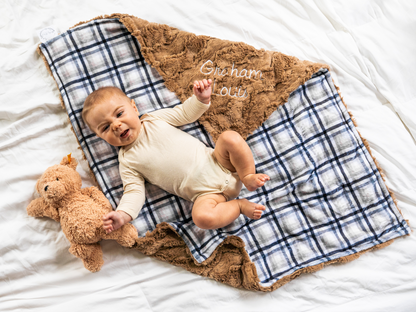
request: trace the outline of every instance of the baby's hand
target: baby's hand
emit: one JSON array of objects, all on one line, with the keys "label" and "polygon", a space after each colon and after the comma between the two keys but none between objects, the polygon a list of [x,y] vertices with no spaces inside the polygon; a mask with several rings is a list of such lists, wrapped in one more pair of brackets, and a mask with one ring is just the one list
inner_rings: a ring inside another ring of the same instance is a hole
[{"label": "baby's hand", "polygon": [[210,103],[211,93],[212,92],[211,87],[212,81],[211,79],[205,80],[207,79],[204,79],[200,81],[194,81],[193,88],[193,92],[199,101],[203,103],[208,105]]},{"label": "baby's hand", "polygon": [[116,230],[132,220],[131,216],[123,211],[119,210],[121,211],[113,211],[103,216],[102,221],[103,219],[103,227],[107,234],[111,233],[111,232]]}]

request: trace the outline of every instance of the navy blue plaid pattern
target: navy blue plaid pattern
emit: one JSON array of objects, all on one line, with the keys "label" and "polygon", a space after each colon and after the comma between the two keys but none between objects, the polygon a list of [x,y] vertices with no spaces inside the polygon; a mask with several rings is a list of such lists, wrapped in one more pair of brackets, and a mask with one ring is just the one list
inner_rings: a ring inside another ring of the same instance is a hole
[{"label": "navy blue plaid pattern", "polygon": [[[298,270],[362,251],[392,239],[409,234],[409,227],[397,209],[373,161],[354,126],[335,88],[328,70],[321,70],[290,95],[287,103],[277,109],[247,140],[255,159],[257,172],[267,173],[272,180],[254,192],[248,192],[244,187],[239,197],[265,205],[267,209],[260,220],[251,220],[242,215],[236,221],[224,228],[216,230],[201,230],[194,225],[191,216],[192,203],[170,194],[150,184],[146,184],[146,202],[139,216],[133,223],[138,228],[139,236],[144,236],[147,231],[152,231],[159,222],[169,222],[184,240],[198,262],[204,262],[227,236],[236,235],[244,240],[248,254],[255,265],[262,285],[267,287]],[[117,150],[98,138],[85,126],[80,115],[83,102],[89,93],[102,86],[114,85],[120,88],[137,103],[141,114],[165,107],[172,107],[180,103],[176,96],[166,88],[160,75],[144,61],[137,41],[117,19],[103,19],[89,22],[67,32],[41,45],[41,49],[47,60],[57,83],[75,133],[101,188],[115,208],[122,194],[122,184],[118,171]],[[214,147],[212,139],[202,126],[197,122],[180,128],[209,146]]]}]

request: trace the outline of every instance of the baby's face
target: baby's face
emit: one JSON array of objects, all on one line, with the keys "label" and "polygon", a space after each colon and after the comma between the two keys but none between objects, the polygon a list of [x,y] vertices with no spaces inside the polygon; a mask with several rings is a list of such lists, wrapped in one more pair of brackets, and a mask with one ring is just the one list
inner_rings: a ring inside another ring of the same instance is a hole
[{"label": "baby's face", "polygon": [[138,118],[139,113],[136,107],[134,100],[131,100],[127,97],[116,94],[111,94],[101,103],[95,104],[94,106],[88,114],[87,117],[91,130],[95,132],[98,136],[113,146],[125,146],[135,141],[139,134],[141,129],[141,123],[139,117]]}]

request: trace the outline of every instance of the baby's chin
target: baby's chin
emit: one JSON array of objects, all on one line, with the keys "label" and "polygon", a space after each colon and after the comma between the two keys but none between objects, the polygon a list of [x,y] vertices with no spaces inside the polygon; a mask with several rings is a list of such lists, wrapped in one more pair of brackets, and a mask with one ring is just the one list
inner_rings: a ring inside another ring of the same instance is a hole
[{"label": "baby's chin", "polygon": [[120,141],[118,145],[120,147],[127,146],[131,144],[136,141],[138,135],[137,135],[135,131],[129,130],[128,136],[124,138],[120,137]]}]

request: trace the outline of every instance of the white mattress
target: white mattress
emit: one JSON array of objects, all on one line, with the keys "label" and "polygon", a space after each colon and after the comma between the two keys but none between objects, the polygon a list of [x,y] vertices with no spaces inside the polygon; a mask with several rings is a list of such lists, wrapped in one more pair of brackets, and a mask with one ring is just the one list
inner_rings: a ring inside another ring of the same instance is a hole
[{"label": "white mattress", "polygon": [[46,26],[55,25],[62,32],[79,22],[104,14],[127,13],[154,22],[167,24],[187,31],[250,44],[257,48],[279,51],[299,58],[330,64],[335,83],[340,87],[344,100],[356,119],[361,133],[369,142],[374,155],[384,170],[387,184],[397,197],[399,207],[413,229],[416,222],[416,2],[411,0],[393,1],[279,1],[166,1],[113,1],[109,0],[71,1],[7,1],[0,1],[0,297],[0,311],[203,311],[207,310],[218,311],[234,309],[240,311],[416,311],[416,240],[414,235],[398,239],[391,245],[381,250],[368,253],[348,264],[331,266],[312,274],[305,274],[271,293],[252,292],[233,288],[124,248],[111,241],[102,242],[105,263],[101,271],[93,274],[84,268],[81,261],[68,252],[69,245],[57,222],[45,218],[37,219],[27,216],[26,207],[34,197],[34,186],[43,171],[70,153],[80,161],[78,169],[85,187],[94,185],[59,100],[59,93],[36,50],[39,43],[37,32]]}]

